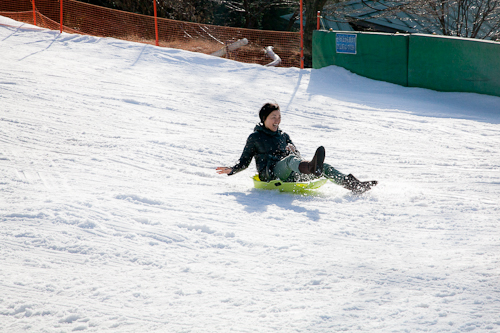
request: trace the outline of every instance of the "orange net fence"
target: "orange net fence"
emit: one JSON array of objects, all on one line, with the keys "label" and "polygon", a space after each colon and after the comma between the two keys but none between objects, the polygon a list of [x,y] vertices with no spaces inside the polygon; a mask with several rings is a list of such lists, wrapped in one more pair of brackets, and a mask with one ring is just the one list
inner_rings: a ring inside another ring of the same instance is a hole
[{"label": "orange net fence", "polygon": [[[160,46],[210,54],[222,49],[226,51],[224,57],[245,63],[269,64],[272,60],[264,51],[265,47],[272,46],[274,51],[281,59],[281,67],[300,67],[300,34],[293,32],[267,31],[228,27],[193,23],[162,18],[157,18],[157,28],[155,24],[155,17],[131,13],[88,4],[74,0],[0,0],[0,15],[45,28],[73,33],[86,34],[103,37],[109,37],[150,44],[156,44]],[[227,46],[241,39],[246,39],[249,43],[235,50]]]}]

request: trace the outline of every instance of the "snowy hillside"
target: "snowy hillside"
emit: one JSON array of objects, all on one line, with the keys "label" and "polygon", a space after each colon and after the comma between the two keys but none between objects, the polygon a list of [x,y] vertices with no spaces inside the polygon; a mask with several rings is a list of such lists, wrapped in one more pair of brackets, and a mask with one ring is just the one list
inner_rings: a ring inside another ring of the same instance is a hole
[{"label": "snowy hillside", "polygon": [[[500,332],[500,98],[478,94],[446,93],[403,87],[362,78],[336,66],[317,70],[261,67],[179,50],[38,29],[0,17],[0,118],[0,332],[421,332]],[[234,165],[258,119],[258,109],[267,101],[276,101],[282,108],[281,129],[287,132],[304,156],[311,157],[319,144],[326,148],[326,162],[363,180],[378,179],[379,186],[359,197],[330,182],[309,196],[255,190],[250,178],[255,172],[255,165],[232,177],[216,175],[215,167]]]}]

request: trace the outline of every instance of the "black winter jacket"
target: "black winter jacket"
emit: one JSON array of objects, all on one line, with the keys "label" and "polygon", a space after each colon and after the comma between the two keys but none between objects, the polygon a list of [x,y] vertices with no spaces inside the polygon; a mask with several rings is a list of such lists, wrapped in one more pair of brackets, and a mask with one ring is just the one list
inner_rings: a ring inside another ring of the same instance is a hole
[{"label": "black winter jacket", "polygon": [[237,164],[232,169],[232,171],[229,175],[235,174],[247,168],[251,162],[252,158],[255,157],[257,169],[260,180],[267,181],[274,179],[273,169],[276,163],[291,153],[286,150],[287,145],[293,143],[288,135],[280,130],[274,132],[259,124],[254,128],[254,132],[248,137],[245,147]]}]

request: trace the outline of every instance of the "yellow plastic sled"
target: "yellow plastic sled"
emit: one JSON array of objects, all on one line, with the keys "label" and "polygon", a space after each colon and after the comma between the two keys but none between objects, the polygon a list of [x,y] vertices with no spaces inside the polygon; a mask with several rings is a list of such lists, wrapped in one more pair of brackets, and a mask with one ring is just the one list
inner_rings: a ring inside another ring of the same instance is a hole
[{"label": "yellow plastic sled", "polygon": [[254,183],[254,187],[258,189],[273,190],[278,190],[282,192],[289,192],[302,193],[319,188],[327,182],[327,179],[315,179],[311,181],[307,182],[284,182],[280,180],[273,180],[269,182],[260,181],[258,174],[252,177]]}]

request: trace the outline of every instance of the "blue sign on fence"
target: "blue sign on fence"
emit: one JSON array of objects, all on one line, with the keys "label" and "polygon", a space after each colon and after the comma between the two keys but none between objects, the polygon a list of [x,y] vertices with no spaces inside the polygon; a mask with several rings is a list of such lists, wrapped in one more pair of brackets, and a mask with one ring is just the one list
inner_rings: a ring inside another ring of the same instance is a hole
[{"label": "blue sign on fence", "polygon": [[357,53],[356,46],[356,39],[357,35],[355,34],[336,34],[336,52],[338,53],[355,54]]}]

